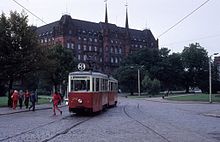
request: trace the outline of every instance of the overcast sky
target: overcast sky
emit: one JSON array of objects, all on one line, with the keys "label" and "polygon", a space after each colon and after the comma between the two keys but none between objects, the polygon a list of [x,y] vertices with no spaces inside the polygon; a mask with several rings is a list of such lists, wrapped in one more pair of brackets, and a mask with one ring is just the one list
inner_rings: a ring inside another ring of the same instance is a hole
[{"label": "overcast sky", "polygon": [[[197,42],[208,51],[209,55],[220,52],[220,0],[211,0],[203,6],[197,11],[167,33],[159,37],[159,46],[169,48],[173,52],[182,52],[183,48],[191,43]],[[200,5],[207,0],[127,0],[128,6],[129,24],[129,28],[142,30],[146,28],[150,29],[155,37],[156,38],[184,17],[200,6]],[[105,4],[103,0],[15,0],[17,1],[36,15],[41,18],[47,23],[50,23],[59,20],[63,14],[70,14],[72,18],[89,21],[96,22],[104,21]],[[125,6],[126,0],[108,0],[108,21],[121,27],[125,27]],[[8,15],[10,10],[21,12],[23,8],[21,7],[12,0],[1,0],[0,10]],[[40,26],[45,24],[29,13],[25,12],[29,15],[29,24]]]}]

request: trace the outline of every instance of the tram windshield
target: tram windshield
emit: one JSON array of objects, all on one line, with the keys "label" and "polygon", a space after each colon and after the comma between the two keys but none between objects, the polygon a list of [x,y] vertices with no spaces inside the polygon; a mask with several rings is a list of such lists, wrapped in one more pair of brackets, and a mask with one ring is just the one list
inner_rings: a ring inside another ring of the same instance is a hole
[{"label": "tram windshield", "polygon": [[90,91],[90,80],[85,80],[81,79],[83,80],[71,80],[71,91]]}]

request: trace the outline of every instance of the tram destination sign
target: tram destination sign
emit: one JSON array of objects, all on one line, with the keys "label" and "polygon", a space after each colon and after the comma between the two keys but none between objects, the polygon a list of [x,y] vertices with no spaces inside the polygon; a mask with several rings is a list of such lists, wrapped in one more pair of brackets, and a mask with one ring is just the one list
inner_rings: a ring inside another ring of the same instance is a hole
[{"label": "tram destination sign", "polygon": [[83,63],[79,63],[78,66],[77,66],[79,71],[84,71],[86,69],[86,65]]}]

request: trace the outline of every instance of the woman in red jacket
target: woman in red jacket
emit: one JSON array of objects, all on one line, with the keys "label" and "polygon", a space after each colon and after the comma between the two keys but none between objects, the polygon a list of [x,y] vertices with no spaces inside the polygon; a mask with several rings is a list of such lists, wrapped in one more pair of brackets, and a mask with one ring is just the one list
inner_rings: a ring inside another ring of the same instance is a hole
[{"label": "woman in red jacket", "polygon": [[56,114],[55,108],[56,109],[60,112],[61,116],[62,115],[62,111],[58,108],[58,105],[61,100],[61,99],[60,95],[56,92],[52,95],[53,107],[53,111],[55,116]]},{"label": "woman in red jacket", "polygon": [[19,97],[18,91],[16,90],[15,89],[11,97],[12,99],[13,105],[13,109],[16,109],[17,104]]}]

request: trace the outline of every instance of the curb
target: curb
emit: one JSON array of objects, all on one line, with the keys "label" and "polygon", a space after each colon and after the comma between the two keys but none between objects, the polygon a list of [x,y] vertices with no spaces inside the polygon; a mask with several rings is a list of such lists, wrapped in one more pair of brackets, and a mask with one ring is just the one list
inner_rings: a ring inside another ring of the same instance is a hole
[{"label": "curb", "polygon": [[[0,116],[9,115],[18,113],[27,112],[32,112],[32,110],[27,109],[25,110],[14,111],[14,113],[12,109],[12,112],[0,113]],[[36,108],[35,111],[40,110],[52,109],[54,107],[46,107],[42,108]],[[61,106],[60,107],[60,108],[65,107],[68,105],[63,105]],[[36,107],[36,106],[35,105],[35,107]]]}]

